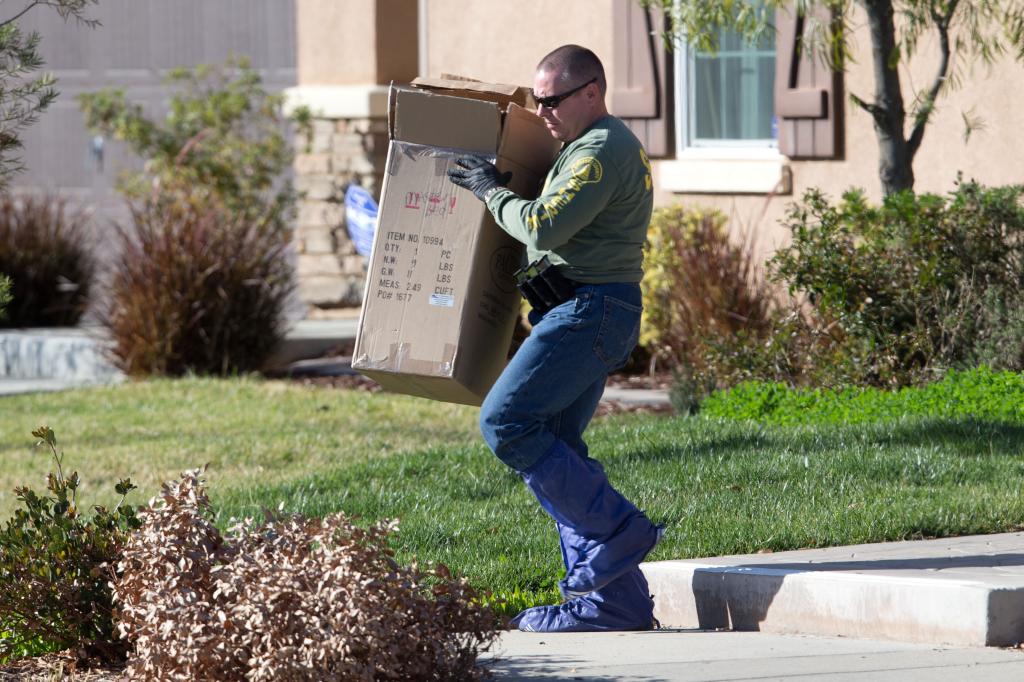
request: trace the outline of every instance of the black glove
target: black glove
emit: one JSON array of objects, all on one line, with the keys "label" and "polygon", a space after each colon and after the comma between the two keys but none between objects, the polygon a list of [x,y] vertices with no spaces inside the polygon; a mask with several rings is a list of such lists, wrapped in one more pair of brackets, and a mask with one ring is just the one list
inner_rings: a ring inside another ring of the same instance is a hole
[{"label": "black glove", "polygon": [[456,185],[471,190],[477,198],[483,201],[487,192],[495,188],[506,186],[512,176],[512,172],[500,173],[494,164],[473,156],[464,156],[456,160],[457,167],[448,170],[449,179]]}]

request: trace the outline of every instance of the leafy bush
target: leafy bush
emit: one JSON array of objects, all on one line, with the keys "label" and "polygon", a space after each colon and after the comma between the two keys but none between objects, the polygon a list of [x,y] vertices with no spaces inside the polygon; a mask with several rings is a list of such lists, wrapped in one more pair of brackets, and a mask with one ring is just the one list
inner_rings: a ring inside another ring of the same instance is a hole
[{"label": "leafy bush", "polygon": [[718,212],[673,206],[655,210],[648,233],[648,246],[645,252],[644,307],[640,343],[649,349],[655,360],[700,379],[709,375],[725,378],[745,370],[746,362],[733,362],[747,347],[758,345],[765,337],[773,321],[774,297],[757,272],[752,242],[736,244],[730,240],[724,216]]},{"label": "leafy bush", "polygon": [[16,496],[24,508],[18,509],[0,532],[0,611],[0,661],[32,653],[72,648],[87,658],[110,662],[124,659],[126,646],[115,638],[110,582],[115,576],[115,567],[129,532],[139,525],[133,507],[122,505],[125,496],[134,486],[126,478],[115,486],[122,499],[112,511],[96,506],[92,517],[85,517],[78,507],[76,495],[80,480],[77,472],[64,476],[62,465],[63,453],[58,455],[56,435],[45,425],[32,433],[40,443],[48,447],[56,463],[56,472],[47,476],[48,494],[39,495],[25,486],[15,490]]},{"label": "leafy bush", "polygon": [[10,291],[11,287],[10,281],[5,275],[0,275],[0,320],[4,319],[6,315],[6,306],[10,303],[11,297]]},{"label": "leafy bush", "polygon": [[[169,113],[158,122],[148,117],[140,105],[127,102],[123,90],[113,89],[78,95],[89,129],[127,143],[136,154],[147,160],[144,173],[122,176],[120,190],[132,201],[152,199],[156,194],[200,188],[203,195],[217,196],[231,211],[259,219],[269,213],[285,215],[295,202],[291,186],[280,182],[283,173],[290,168],[292,153],[285,135],[284,119],[281,113],[282,95],[266,92],[259,75],[245,59],[231,59],[223,66],[201,65],[192,70],[181,68],[170,71],[165,81],[173,90]],[[309,127],[307,112],[298,115],[300,126]]]},{"label": "leafy bush", "polygon": [[1024,375],[1014,372],[996,371],[984,366],[968,371],[950,371],[942,380],[920,387],[907,387],[894,391],[886,391],[871,387],[832,389],[796,389],[777,382],[746,382],[728,390],[711,394],[700,406],[706,416],[780,424],[838,424],[867,423],[916,416],[949,419],[975,418],[998,422],[1024,423]]},{"label": "leafy bush", "polygon": [[87,306],[95,270],[95,262],[88,242],[86,217],[83,213],[70,209],[64,199],[53,196],[21,196],[2,195],[0,199],[0,269],[11,281],[11,301],[7,309],[5,325],[17,327],[38,326],[69,326],[77,323]]},{"label": "leafy bush", "polygon": [[105,319],[115,343],[115,355],[122,367],[131,374],[225,373],[258,369],[281,339],[285,301],[292,288],[292,271],[285,253],[290,236],[288,221],[296,198],[289,184],[280,181],[292,161],[280,112],[281,97],[264,91],[259,75],[241,59],[222,68],[206,66],[172,72],[167,81],[176,88],[167,117],[159,122],[147,117],[141,106],[126,102],[123,91],[111,90],[79,96],[90,128],[123,141],[147,161],[143,173],[122,178],[121,189],[132,205],[132,226],[119,230],[123,250],[115,267],[111,305]]},{"label": "leafy bush", "polygon": [[381,524],[362,530],[338,513],[321,520],[295,516],[258,523],[246,520],[222,536],[212,522],[213,514],[198,471],[186,472],[178,483],[164,485],[160,501],[141,513],[143,525],[127,545],[121,565],[122,577],[114,589],[121,612],[120,633],[135,645],[126,673],[133,679],[194,680],[416,679],[457,680],[480,678],[482,672],[474,668],[477,652],[495,639],[493,613],[476,603],[476,594],[465,582],[454,580],[443,566],[432,572],[398,567],[386,542],[393,525]]},{"label": "leafy bush", "polygon": [[944,331],[940,356],[952,355],[952,351],[963,348],[953,365],[965,368],[987,365],[996,369],[1024,370],[1024,303],[1018,287],[1008,289],[1003,285],[985,287],[970,279],[965,277],[959,286],[959,297],[943,311],[943,327]]},{"label": "leafy bush", "polygon": [[812,363],[825,382],[897,386],[928,380],[950,367],[964,367],[979,359],[996,360],[1001,367],[1022,370],[1020,351],[1010,346],[1024,337],[1020,304],[1005,305],[1004,300],[1015,301],[1024,277],[1024,221],[1023,186],[988,188],[966,182],[948,196],[904,192],[887,196],[880,207],[869,206],[860,190],[849,190],[836,206],[817,190],[806,192],[801,203],[791,206],[786,222],[792,232],[792,245],[777,252],[769,263],[774,280],[786,283],[792,295],[805,296],[812,306],[812,325],[826,342],[816,346]]},{"label": "leafy bush", "polygon": [[274,209],[262,217],[232,212],[227,206],[218,206],[213,199],[199,203],[173,197],[132,207],[133,231],[119,230],[121,254],[113,268],[110,286],[111,305],[102,315],[113,342],[112,353],[124,372],[135,375],[156,374],[181,375],[187,372],[223,374],[258,370],[283,337],[283,310],[292,286],[292,270],[285,256],[287,242]]}]

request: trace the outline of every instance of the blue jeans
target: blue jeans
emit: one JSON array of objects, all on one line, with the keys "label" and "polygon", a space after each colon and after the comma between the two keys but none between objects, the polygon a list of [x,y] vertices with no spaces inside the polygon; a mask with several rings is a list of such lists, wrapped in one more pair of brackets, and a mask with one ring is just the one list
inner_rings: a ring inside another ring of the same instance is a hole
[{"label": "blue jeans", "polygon": [[[614,615],[638,616],[650,602],[645,583],[635,582],[636,589],[621,590],[614,587],[624,575],[643,575],[635,569],[658,543],[664,530],[611,486],[600,463],[589,458],[582,434],[593,415],[609,372],[624,364],[638,339],[641,308],[640,285],[620,283],[577,287],[575,297],[543,315],[532,314],[533,330],[488,394],[481,409],[481,430],[489,446],[503,462],[518,472],[526,485],[559,526],[560,536],[573,538],[571,549],[563,547],[567,574],[558,584],[563,596],[574,605],[568,612],[544,610],[522,614],[521,626],[547,631],[562,631],[584,627],[630,629],[639,625]],[[640,626],[650,621],[640,616]]]},{"label": "blue jeans", "polygon": [[560,440],[585,458],[589,454],[581,435],[595,412],[609,373],[625,364],[638,339],[642,304],[640,288],[635,282],[580,286],[575,297],[540,316],[531,313],[532,332],[517,352],[488,394],[481,408],[480,424],[483,437],[499,459],[518,472],[528,469],[536,463]]}]

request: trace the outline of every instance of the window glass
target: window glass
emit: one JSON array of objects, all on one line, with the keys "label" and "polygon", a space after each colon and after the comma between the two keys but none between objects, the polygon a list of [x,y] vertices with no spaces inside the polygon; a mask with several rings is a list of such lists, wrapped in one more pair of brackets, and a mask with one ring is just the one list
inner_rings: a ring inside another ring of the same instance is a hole
[{"label": "window glass", "polygon": [[713,54],[694,50],[689,50],[686,106],[689,146],[770,146],[775,144],[774,107],[775,46],[774,31],[768,30],[762,40],[754,46],[732,31],[721,31],[718,52]]}]

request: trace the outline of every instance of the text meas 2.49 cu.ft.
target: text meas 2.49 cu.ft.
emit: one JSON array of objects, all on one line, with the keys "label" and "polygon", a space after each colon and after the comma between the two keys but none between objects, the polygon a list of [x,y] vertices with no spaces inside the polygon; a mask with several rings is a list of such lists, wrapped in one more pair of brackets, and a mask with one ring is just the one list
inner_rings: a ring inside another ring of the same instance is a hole
[{"label": "text meas 2.49 cu.ft.", "polygon": [[412,87],[392,87],[390,94],[390,142],[378,219],[352,366],[390,390],[450,402],[479,405],[506,364],[520,299],[511,274],[522,264],[523,246],[498,228],[483,203],[448,180],[447,172],[461,155],[474,154],[495,162],[500,170],[513,172],[509,187],[524,197],[535,198],[559,146],[536,115],[524,108],[530,94],[523,88],[459,80],[417,79]]}]

